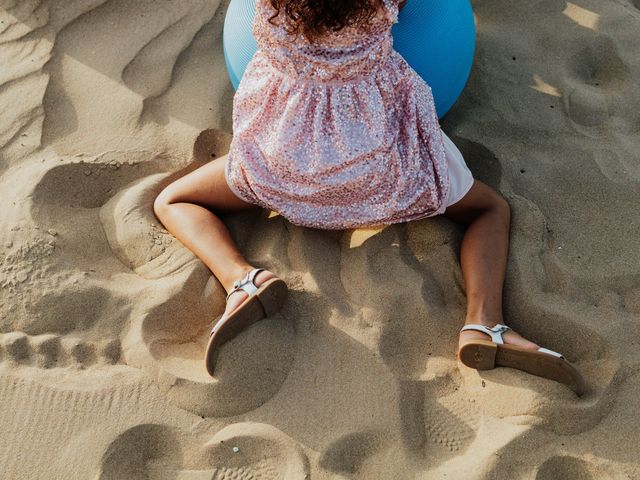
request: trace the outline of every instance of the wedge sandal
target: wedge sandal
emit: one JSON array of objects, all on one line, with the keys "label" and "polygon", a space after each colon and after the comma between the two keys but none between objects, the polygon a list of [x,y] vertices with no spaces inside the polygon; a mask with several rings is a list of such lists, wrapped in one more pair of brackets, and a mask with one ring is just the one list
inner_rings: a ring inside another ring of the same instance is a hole
[{"label": "wedge sandal", "polygon": [[586,391],[586,382],[578,370],[559,353],[549,349],[541,347],[535,351],[503,342],[502,334],[511,328],[502,324],[498,324],[491,328],[478,324],[467,324],[460,331],[470,330],[479,331],[490,336],[492,341],[484,340],[474,340],[462,346],[458,352],[458,357],[466,366],[479,370],[486,370],[501,366],[522,370],[534,375],[550,379],[568,385],[579,397]]},{"label": "wedge sandal", "polygon": [[254,278],[264,268],[256,268],[247,273],[244,278],[235,281],[232,290],[227,294],[226,301],[236,291],[243,290],[250,295],[227,316],[222,315],[216,322],[211,331],[205,355],[206,368],[209,375],[213,376],[221,346],[258,321],[277,313],[285,303],[288,291],[286,283],[278,278],[270,278],[258,287],[254,284]]}]

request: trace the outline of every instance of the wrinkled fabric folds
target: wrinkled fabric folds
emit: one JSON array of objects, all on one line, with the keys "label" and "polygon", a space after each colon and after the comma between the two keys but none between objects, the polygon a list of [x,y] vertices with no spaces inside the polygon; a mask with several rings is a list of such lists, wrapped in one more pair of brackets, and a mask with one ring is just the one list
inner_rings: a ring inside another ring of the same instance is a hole
[{"label": "wrinkled fabric folds", "polygon": [[233,100],[233,136],[225,173],[230,187],[243,200],[278,212],[294,224],[323,229],[339,229],[394,223],[422,218],[442,213],[446,206],[449,182],[443,137],[437,117],[431,89],[392,47],[391,26],[398,20],[397,0],[383,0],[383,7],[368,30],[346,27],[340,32],[327,34],[313,44],[300,35],[294,39],[280,26],[273,26],[266,20],[272,15],[269,0],[257,0],[257,12],[253,28],[259,49],[248,64]]}]

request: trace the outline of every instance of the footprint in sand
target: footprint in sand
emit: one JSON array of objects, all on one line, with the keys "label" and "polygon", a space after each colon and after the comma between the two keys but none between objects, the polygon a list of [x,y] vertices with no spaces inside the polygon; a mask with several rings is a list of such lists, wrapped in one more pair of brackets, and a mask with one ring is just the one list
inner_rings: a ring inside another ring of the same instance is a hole
[{"label": "footprint in sand", "polygon": [[[369,471],[383,476],[385,469],[376,461],[375,456],[382,451],[387,449],[385,438],[385,434],[381,432],[368,431],[355,433],[343,436],[331,444],[322,455],[319,462],[320,466],[325,469],[337,473],[350,475],[349,478],[370,478],[365,471],[368,462],[372,467]],[[353,477],[354,474],[360,475]]]},{"label": "footprint in sand", "polygon": [[[476,437],[480,419],[480,413],[475,400],[466,395],[462,389],[455,389],[448,394],[437,397],[431,398],[431,402],[424,410],[424,422],[427,441],[431,444],[428,450],[438,457],[458,455],[466,450]],[[434,393],[427,388],[426,396],[430,397]]]},{"label": "footprint in sand", "polygon": [[[611,38],[604,36],[598,36],[581,46],[577,52],[571,56],[567,64],[567,73],[564,100],[567,112],[579,130],[591,136],[603,136],[606,126],[613,117],[625,116],[626,102],[638,103],[638,97],[634,93],[634,87],[629,66],[621,59],[616,46]],[[633,119],[622,118],[627,122]],[[611,126],[620,128],[617,124]]]},{"label": "footprint in sand", "polygon": [[576,479],[585,480],[605,480],[613,478],[600,468],[584,460],[575,457],[567,456],[554,456],[544,462],[539,468],[534,480]]},{"label": "footprint in sand", "polygon": [[116,338],[90,342],[71,336],[62,336],[54,334],[46,334],[31,336],[21,332],[12,332],[0,335],[0,348],[4,353],[2,360],[10,363],[14,366],[30,366],[47,369],[67,367],[78,369],[83,369],[96,365],[112,365],[119,362],[121,353],[120,346],[120,340]]},{"label": "footprint in sand", "polygon": [[250,480],[269,480],[273,479],[292,480],[301,480],[310,479],[310,468],[308,460],[302,448],[291,438],[276,428],[266,424],[252,423],[247,422],[230,425],[219,432],[204,446],[204,454],[206,459],[214,468],[215,475],[211,478],[223,480],[231,480],[239,478]]},{"label": "footprint in sand", "polygon": [[[238,423],[224,428],[209,441],[198,448],[195,439],[168,426],[152,424],[136,426],[119,435],[107,448],[102,457],[99,472],[95,480],[157,480],[171,478],[179,480],[232,480],[236,479],[251,480],[304,480],[309,478],[309,463],[305,454],[296,442],[279,430],[269,425],[254,423]],[[182,456],[188,444],[191,454],[189,458]]]},{"label": "footprint in sand", "polygon": [[[626,467],[635,466],[635,462],[628,463],[624,462],[625,452],[617,459],[598,456],[593,450],[592,444],[586,447],[576,437],[558,436],[536,429],[523,433],[516,430],[506,436],[498,434],[493,433],[497,438],[496,453],[492,454],[491,468],[485,470],[482,478],[549,480],[563,479],[590,480],[604,480],[636,478],[633,474],[623,473]],[[494,439],[487,439],[487,442],[476,443],[480,455]],[[537,445],[532,450],[531,445]],[[515,457],[518,461],[514,462]]]},{"label": "footprint in sand", "polygon": [[95,480],[112,480],[125,479],[134,480],[141,479],[167,478],[181,469],[183,462],[182,448],[179,437],[179,433],[169,426],[154,424],[142,424],[126,430],[111,442],[102,456],[99,473],[95,476]]},{"label": "footprint in sand", "polygon": [[477,404],[476,399],[465,390],[458,378],[443,372],[442,375],[426,381],[401,381],[400,415],[403,423],[404,444],[415,458],[432,466],[436,466],[454,457],[463,455],[476,438],[483,413]]}]

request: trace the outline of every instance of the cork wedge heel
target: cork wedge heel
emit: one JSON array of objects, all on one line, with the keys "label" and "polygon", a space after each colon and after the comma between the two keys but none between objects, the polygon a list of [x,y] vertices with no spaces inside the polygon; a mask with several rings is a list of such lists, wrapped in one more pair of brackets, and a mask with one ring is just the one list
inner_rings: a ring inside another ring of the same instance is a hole
[{"label": "cork wedge heel", "polygon": [[241,332],[255,323],[276,313],[280,310],[286,301],[288,289],[286,284],[282,279],[272,278],[266,281],[258,287],[254,282],[255,276],[265,269],[257,268],[247,273],[244,278],[234,282],[234,286],[227,296],[227,301],[231,294],[239,290],[245,290],[249,295],[244,301],[227,316],[222,315],[216,322],[210,334],[205,355],[205,362],[208,374],[213,377],[221,346],[234,338]]}]

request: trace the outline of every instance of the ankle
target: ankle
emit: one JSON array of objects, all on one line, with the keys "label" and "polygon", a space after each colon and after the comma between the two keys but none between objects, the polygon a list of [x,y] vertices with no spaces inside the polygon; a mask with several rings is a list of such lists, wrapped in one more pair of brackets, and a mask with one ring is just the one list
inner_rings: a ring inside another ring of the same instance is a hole
[{"label": "ankle", "polygon": [[478,324],[486,326],[490,328],[498,324],[504,324],[504,320],[503,320],[502,316],[488,316],[481,315],[477,316],[467,316],[465,320],[465,325],[472,324]]},{"label": "ankle", "polygon": [[240,280],[245,277],[246,274],[251,271],[254,267],[248,264],[244,265],[239,265],[228,270],[224,272],[224,275],[220,275],[218,279],[225,289],[227,294],[233,290],[233,285],[236,280]]}]

